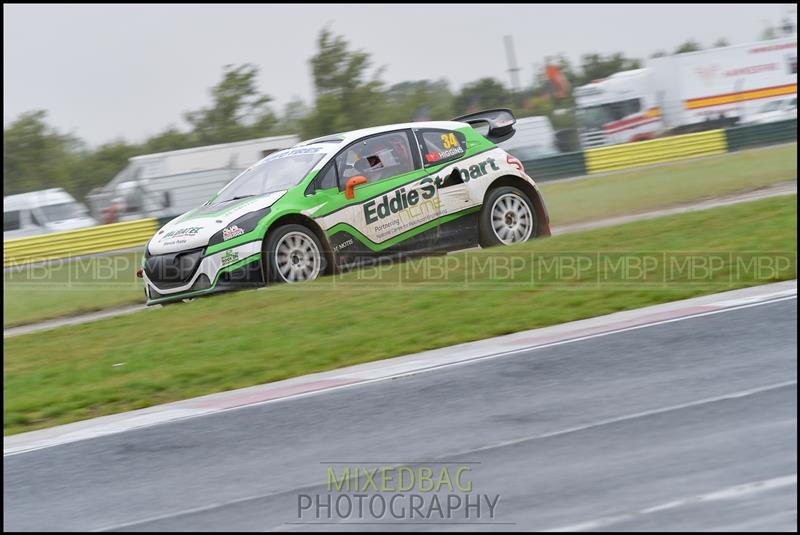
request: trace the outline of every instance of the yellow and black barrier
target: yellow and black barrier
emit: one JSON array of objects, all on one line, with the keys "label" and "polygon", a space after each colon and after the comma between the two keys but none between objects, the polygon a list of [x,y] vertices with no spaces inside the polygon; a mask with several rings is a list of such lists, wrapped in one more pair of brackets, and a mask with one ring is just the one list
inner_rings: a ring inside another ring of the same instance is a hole
[{"label": "yellow and black barrier", "polygon": [[667,137],[646,141],[641,141],[560,154],[522,162],[526,170],[536,180],[545,181],[625,169],[730,152],[748,148],[791,142],[797,140],[797,120],[793,119],[763,124],[749,125]]},{"label": "yellow and black barrier", "polygon": [[640,166],[666,162],[701,156],[720,154],[727,152],[727,142],[724,130],[712,130],[704,132],[688,134],[646,141],[642,141],[606,147],[592,149],[585,151],[586,167],[589,174],[623,169]]},{"label": "yellow and black barrier", "polygon": [[77,230],[58,232],[30,237],[5,240],[3,245],[4,267],[40,262],[143,246],[157,230],[157,219],[149,218],[134,221],[103,225]]}]

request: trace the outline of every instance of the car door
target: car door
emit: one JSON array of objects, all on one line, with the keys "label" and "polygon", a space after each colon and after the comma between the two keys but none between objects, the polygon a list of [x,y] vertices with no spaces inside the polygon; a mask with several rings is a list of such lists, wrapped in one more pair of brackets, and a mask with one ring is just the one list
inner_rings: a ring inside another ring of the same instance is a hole
[{"label": "car door", "polygon": [[[372,135],[359,139],[341,150],[319,173],[313,194],[322,206],[313,216],[326,232],[336,255],[345,263],[350,263],[359,257],[427,250],[436,239],[436,221],[440,214],[437,188],[430,180],[426,181],[428,173],[422,165],[415,139],[410,130],[406,129]],[[364,177],[366,182],[352,188],[352,197],[348,198],[347,183],[355,177]]]},{"label": "car door", "polygon": [[467,184],[464,180],[459,163],[467,153],[467,144],[466,137],[458,131],[433,128],[413,129],[429,180],[436,188],[438,200],[440,223],[437,229],[435,248],[451,250],[471,245],[476,240],[478,219],[474,210],[476,202],[471,198]]}]

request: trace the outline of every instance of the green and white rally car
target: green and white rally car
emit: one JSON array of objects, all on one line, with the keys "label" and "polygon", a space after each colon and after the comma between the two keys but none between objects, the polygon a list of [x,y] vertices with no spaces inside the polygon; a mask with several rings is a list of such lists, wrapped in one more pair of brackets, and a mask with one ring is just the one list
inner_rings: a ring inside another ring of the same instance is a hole
[{"label": "green and white rally car", "polygon": [[483,246],[510,244],[550,235],[549,216],[537,186],[518,160],[494,144],[512,137],[515,119],[510,110],[496,109],[460,117],[452,121],[421,122],[383,126],[317,138],[266,156],[234,179],[209,201],[164,225],[147,243],[141,271],[148,305],[172,302],[225,290],[307,280],[386,255],[397,257]]}]

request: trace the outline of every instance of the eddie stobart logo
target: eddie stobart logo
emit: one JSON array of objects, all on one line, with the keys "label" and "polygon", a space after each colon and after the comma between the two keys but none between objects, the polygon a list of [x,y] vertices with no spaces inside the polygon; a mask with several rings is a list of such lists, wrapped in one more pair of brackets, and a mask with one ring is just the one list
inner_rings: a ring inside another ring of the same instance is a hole
[{"label": "eddie stobart logo", "polygon": [[421,193],[417,190],[406,191],[405,186],[391,194],[384,195],[379,202],[373,200],[364,204],[364,214],[367,223],[373,223],[390,215],[418,204],[420,197],[427,200],[434,196],[436,189],[432,184],[421,189]]},{"label": "eddie stobart logo", "polygon": [[[378,200],[371,200],[363,205],[365,219],[368,224],[376,222],[391,215],[416,205],[422,200],[428,200],[434,197],[437,190],[443,186],[448,174],[444,176],[426,177],[420,181],[421,189],[408,191],[403,187],[383,196]],[[488,168],[495,171],[501,170],[495,159],[490,157],[479,163],[458,170],[464,183],[480,178],[489,172]]]},{"label": "eddie stobart logo", "polygon": [[[469,168],[459,170],[460,173],[464,182],[468,182],[472,179],[477,179],[487,174],[487,164],[493,170],[498,172],[501,168],[497,166],[495,159],[490,157],[480,163],[469,166]],[[441,180],[438,176],[436,180]]]}]

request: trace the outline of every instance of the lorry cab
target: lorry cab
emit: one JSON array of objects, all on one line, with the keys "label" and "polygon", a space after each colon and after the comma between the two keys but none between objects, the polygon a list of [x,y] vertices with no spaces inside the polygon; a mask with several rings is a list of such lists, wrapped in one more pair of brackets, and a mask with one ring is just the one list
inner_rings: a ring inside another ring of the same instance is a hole
[{"label": "lorry cab", "polygon": [[797,85],[796,36],[708,49],[649,59],[645,68],[620,72],[598,81],[576,88],[574,93],[583,148],[636,141],[666,135],[675,135],[730,127],[747,120],[771,100],[796,98]]},{"label": "lorry cab", "polygon": [[86,207],[61,188],[43,190],[8,196],[4,197],[3,205],[4,213],[4,240],[68,230],[73,230],[97,225],[97,221],[88,215]]},{"label": "lorry cab", "polygon": [[575,89],[576,109],[582,148],[587,148],[655,138],[662,128],[661,114],[656,100],[657,96],[651,73],[648,69],[637,69],[616,73],[605,79],[599,80]]}]

